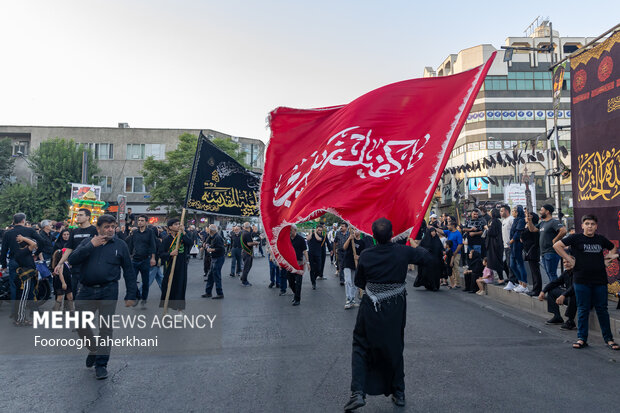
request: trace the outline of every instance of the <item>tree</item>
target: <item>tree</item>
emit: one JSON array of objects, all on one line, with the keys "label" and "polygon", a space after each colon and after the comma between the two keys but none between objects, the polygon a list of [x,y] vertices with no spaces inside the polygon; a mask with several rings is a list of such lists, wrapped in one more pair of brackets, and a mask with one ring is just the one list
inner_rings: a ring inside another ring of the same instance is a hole
[{"label": "tree", "polygon": [[10,138],[0,139],[0,189],[8,182],[12,173],[14,165],[15,159],[12,155],[12,142]]},{"label": "tree", "polygon": [[44,209],[37,188],[29,184],[23,184],[22,183],[5,185],[0,192],[0,225],[5,226],[12,222],[13,215],[18,212],[22,212],[26,214],[29,221],[34,222],[38,222],[44,218],[43,213]]},{"label": "tree", "polygon": [[[43,218],[60,219],[67,217],[68,202],[71,194],[70,182],[81,182],[82,160],[83,147],[74,141],[61,138],[54,138],[41,143],[38,149],[34,151],[30,159],[34,173],[38,175],[37,192],[40,201],[48,214],[54,214]],[[99,171],[97,163],[90,148],[87,152],[87,162],[88,168],[87,172],[88,182],[92,182],[93,178]]]},{"label": "tree", "polygon": [[[184,201],[198,141],[198,136],[187,133],[179,135],[179,143],[177,149],[167,152],[165,160],[155,160],[151,157],[147,158],[144,163],[142,172],[145,184],[149,190],[151,196],[149,204],[152,208],[164,205],[168,206],[168,214],[171,215],[182,208]],[[227,139],[216,138],[211,141],[219,148],[228,154],[247,168],[243,160],[245,153],[239,153],[239,145]]]}]

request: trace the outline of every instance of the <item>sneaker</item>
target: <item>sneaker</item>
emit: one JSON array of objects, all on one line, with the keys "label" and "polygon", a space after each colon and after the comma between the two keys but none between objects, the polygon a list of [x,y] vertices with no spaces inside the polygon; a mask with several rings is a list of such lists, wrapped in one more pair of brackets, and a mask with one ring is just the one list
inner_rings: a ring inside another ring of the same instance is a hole
[{"label": "sneaker", "polygon": [[515,286],[510,280],[505,287],[502,289],[509,291],[511,291],[515,289]]},{"label": "sneaker", "polygon": [[343,286],[346,284],[344,282],[340,282],[340,285]]},{"label": "sneaker", "polygon": [[522,291],[521,292],[521,293],[529,296],[530,291],[527,287],[523,287]]},{"label": "sneaker", "polygon": [[212,296],[212,294],[208,293],[204,293],[206,294],[202,294],[201,297],[206,298],[211,298]]},{"label": "sneaker", "polygon": [[230,275],[229,273],[229,276],[234,278],[235,276],[235,275],[231,273]]},{"label": "sneaker", "polygon": [[275,284],[272,282],[268,285],[268,289],[269,287],[270,289],[274,287]]},{"label": "sneaker", "polygon": [[361,392],[353,392],[350,398],[350,399],[344,407],[344,411],[346,412],[355,410],[361,407],[365,406],[366,402],[365,401],[364,394]]},{"label": "sneaker", "polygon": [[248,282],[242,283],[242,285],[246,287],[252,286],[252,284]]},{"label": "sneaker", "polygon": [[89,353],[86,359],[86,360],[85,364],[87,368],[89,368],[93,367],[95,363],[96,355],[91,353]]},{"label": "sneaker", "polygon": [[95,372],[96,379],[99,380],[106,379],[108,376],[108,374],[106,366],[97,366]]},{"label": "sneaker", "polygon": [[223,299],[224,297],[224,295],[222,294],[218,295],[216,295],[211,298],[213,299]]},{"label": "sneaker", "polygon": [[572,320],[568,319],[567,321],[563,323],[560,327],[560,329],[565,330],[572,330],[577,327],[576,326],[575,322]]},{"label": "sneaker", "polygon": [[300,301],[294,301],[292,304],[292,306],[298,306],[300,305]]},{"label": "sneaker", "polygon": [[484,290],[480,290],[475,293],[478,295],[484,295]]},{"label": "sneaker", "polygon": [[286,291],[281,291],[279,294],[279,296],[285,296],[286,295]]},{"label": "sneaker", "polygon": [[349,309],[353,307],[353,305],[351,301],[347,300],[344,307],[345,309]]},{"label": "sneaker", "polygon": [[545,324],[550,325],[559,325],[564,323],[564,321],[560,316],[559,318],[554,316],[554,317],[546,321]]},{"label": "sneaker", "polygon": [[141,307],[142,309],[146,309],[147,308],[146,303],[147,305],[147,300],[142,300],[141,303]]},{"label": "sneaker", "polygon": [[313,284],[312,287],[313,290],[316,290],[316,284]]},{"label": "sneaker", "polygon": [[518,285],[513,288],[514,293],[515,292],[520,293],[524,291],[524,287],[520,285]]}]

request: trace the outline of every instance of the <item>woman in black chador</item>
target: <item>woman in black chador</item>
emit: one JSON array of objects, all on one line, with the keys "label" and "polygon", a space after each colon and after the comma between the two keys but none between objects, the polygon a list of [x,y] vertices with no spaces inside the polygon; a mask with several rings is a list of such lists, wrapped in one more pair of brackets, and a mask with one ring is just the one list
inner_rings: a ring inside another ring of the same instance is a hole
[{"label": "woman in black chador", "polygon": [[351,397],[348,403],[344,406],[345,411],[353,410],[365,405],[365,395],[392,395],[393,402],[399,406],[404,406],[405,400],[404,363],[403,359],[404,339],[404,330],[406,322],[406,298],[405,281],[409,264],[428,265],[434,260],[429,253],[423,249],[392,243],[392,226],[389,220],[381,218],[373,223],[372,230],[378,245],[365,249],[360,255],[354,284],[366,292],[361,301],[353,334]]},{"label": "woman in black chador", "polygon": [[438,291],[440,287],[440,282],[441,272],[436,269],[441,268],[444,250],[436,230],[434,227],[428,227],[424,236],[419,246],[427,250],[432,255],[432,263],[428,265],[420,265],[418,268],[418,274],[414,283],[414,287],[424,286],[427,290]]},{"label": "woman in black chador", "polygon": [[[193,244],[193,240],[184,232],[184,228],[179,219],[174,218],[169,220],[167,224],[169,233],[163,241],[161,246],[162,250],[160,255],[162,263],[164,263],[164,277],[162,283],[162,291],[160,307],[163,307],[168,287],[168,283],[174,255],[178,256],[177,257],[169,298],[169,308],[180,311],[185,310],[185,296],[187,284],[187,269],[189,253]],[[175,238],[180,237],[179,247],[177,252],[174,251],[176,245]]]},{"label": "woman in black chador", "polygon": [[496,272],[502,281],[503,279],[502,275],[503,271],[503,255],[504,251],[502,233],[502,224],[500,220],[500,214],[498,209],[492,209],[491,214],[492,218],[488,225],[485,241],[487,262],[487,267]]}]

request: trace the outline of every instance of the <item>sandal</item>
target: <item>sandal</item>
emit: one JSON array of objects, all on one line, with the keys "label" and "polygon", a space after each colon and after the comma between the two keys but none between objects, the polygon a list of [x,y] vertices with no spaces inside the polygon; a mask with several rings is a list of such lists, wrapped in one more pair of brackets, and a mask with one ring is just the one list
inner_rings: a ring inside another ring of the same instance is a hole
[{"label": "sandal", "polygon": [[620,350],[620,345],[612,341],[613,342],[607,343],[607,347],[611,349],[612,350],[616,351]]},{"label": "sandal", "polygon": [[574,349],[580,349],[584,348],[588,346],[587,342],[581,339],[579,339],[572,345]]}]

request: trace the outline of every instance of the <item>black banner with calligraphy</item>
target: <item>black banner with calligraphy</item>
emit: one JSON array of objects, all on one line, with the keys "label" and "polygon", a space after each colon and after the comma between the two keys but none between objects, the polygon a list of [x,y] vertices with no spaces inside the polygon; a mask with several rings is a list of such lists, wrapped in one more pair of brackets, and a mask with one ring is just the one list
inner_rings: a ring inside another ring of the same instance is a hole
[{"label": "black banner with calligraphy", "polygon": [[257,216],[260,187],[260,176],[248,170],[227,154],[221,150],[206,138],[201,131],[199,138],[193,167],[189,182],[185,205],[186,208],[207,212],[219,215],[236,216]]},{"label": "black banner with calligraphy", "polygon": [[[594,48],[582,53],[571,59],[571,98],[572,104],[571,123],[571,165],[573,173],[572,185],[574,201],[575,222],[579,232],[583,214],[595,214],[598,218],[598,232],[611,240],[617,246],[620,239],[620,30]],[[620,279],[618,262],[616,260],[608,269],[609,292],[620,292]]]}]

